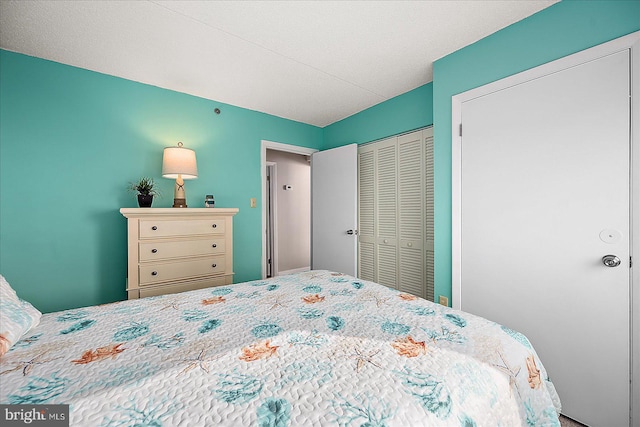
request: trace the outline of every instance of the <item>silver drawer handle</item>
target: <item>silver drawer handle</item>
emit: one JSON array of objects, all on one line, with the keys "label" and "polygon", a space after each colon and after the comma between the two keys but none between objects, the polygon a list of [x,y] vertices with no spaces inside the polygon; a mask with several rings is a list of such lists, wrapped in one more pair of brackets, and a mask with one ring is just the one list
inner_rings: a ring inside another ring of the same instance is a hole
[{"label": "silver drawer handle", "polygon": [[213,228],[217,228],[217,224],[213,224],[212,227]]},{"label": "silver drawer handle", "polygon": [[156,252],[157,254],[158,250],[154,248],[154,249],[151,250],[151,252],[155,254]]},{"label": "silver drawer handle", "polygon": [[213,243],[215,244],[212,244],[212,247],[215,248],[217,247],[217,244]]},{"label": "silver drawer handle", "polygon": [[151,275],[154,276],[155,276],[159,273],[156,271],[152,271]]},{"label": "silver drawer handle", "polygon": [[212,268],[216,268],[217,266],[218,265],[214,263],[213,265],[212,263]]},{"label": "silver drawer handle", "polygon": [[152,226],[151,229],[155,231],[156,229],[157,231],[157,226]]}]

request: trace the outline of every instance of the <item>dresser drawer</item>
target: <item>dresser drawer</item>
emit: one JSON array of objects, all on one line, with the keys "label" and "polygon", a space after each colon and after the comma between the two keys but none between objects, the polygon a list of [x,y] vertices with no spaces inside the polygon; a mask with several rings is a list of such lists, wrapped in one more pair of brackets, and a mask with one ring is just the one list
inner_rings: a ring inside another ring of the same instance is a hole
[{"label": "dresser drawer", "polygon": [[139,290],[138,297],[142,298],[151,296],[155,296],[173,293],[183,292],[217,286],[228,285],[232,283],[232,275],[225,275],[201,280],[181,282],[175,284],[171,284],[154,286],[148,286]]},{"label": "dresser drawer", "polygon": [[172,237],[177,236],[202,235],[211,234],[225,234],[225,222],[224,218],[216,218],[214,219],[201,219],[179,220],[140,220],[139,229],[140,238]]},{"label": "dresser drawer", "polygon": [[158,263],[152,264],[143,264],[139,266],[139,282],[140,286],[163,282],[177,279],[190,278],[207,275],[220,274],[225,273],[225,259],[224,255],[193,260],[188,260],[177,262]]},{"label": "dresser drawer", "polygon": [[140,261],[146,261],[203,255],[210,255],[223,254],[225,251],[225,241],[223,236],[218,238],[186,240],[180,241],[150,242],[139,242],[139,257]]}]

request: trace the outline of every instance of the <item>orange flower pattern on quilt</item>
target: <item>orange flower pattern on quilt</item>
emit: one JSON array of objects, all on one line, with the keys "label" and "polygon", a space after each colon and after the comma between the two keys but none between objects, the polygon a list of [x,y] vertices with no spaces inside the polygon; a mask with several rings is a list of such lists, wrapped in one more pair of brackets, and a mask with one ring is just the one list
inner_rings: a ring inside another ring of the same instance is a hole
[{"label": "orange flower pattern on quilt", "polygon": [[323,302],[325,299],[325,297],[318,294],[313,294],[315,295],[310,295],[302,298],[303,301],[308,304],[312,304],[320,302]]},{"label": "orange flower pattern on quilt", "polygon": [[528,380],[529,384],[532,389],[539,389],[541,386],[540,370],[537,368],[535,360],[533,355],[526,358],[526,364],[528,371]]},{"label": "orange flower pattern on quilt", "polygon": [[412,301],[417,299],[417,297],[413,295],[404,293],[401,293],[398,295],[400,299],[407,301]]},{"label": "orange flower pattern on quilt", "polygon": [[221,303],[227,302],[226,301],[224,297],[225,296],[215,296],[210,298],[204,299],[202,301],[202,305],[211,305]]},{"label": "orange flower pattern on quilt", "polygon": [[4,332],[6,333],[0,333],[0,356],[4,355],[8,351],[11,346],[9,340],[6,335],[8,333]]},{"label": "orange flower pattern on quilt", "polygon": [[416,357],[422,354],[426,354],[427,347],[424,341],[416,341],[410,336],[405,337],[407,338],[402,339],[398,339],[390,345],[397,351],[398,355],[407,357],[408,358]]},{"label": "orange flower pattern on quilt", "polygon": [[270,339],[262,342],[253,344],[246,347],[242,348],[242,354],[240,357],[241,360],[248,362],[271,357],[272,355],[276,354],[277,350],[280,346],[274,346],[270,345]]},{"label": "orange flower pattern on quilt", "polygon": [[111,344],[107,346],[97,348],[96,350],[88,350],[83,353],[80,359],[73,360],[70,362],[77,364],[87,364],[91,362],[103,360],[108,358],[115,359],[117,355],[125,350],[124,348],[119,348],[125,343],[118,343],[116,344]]}]

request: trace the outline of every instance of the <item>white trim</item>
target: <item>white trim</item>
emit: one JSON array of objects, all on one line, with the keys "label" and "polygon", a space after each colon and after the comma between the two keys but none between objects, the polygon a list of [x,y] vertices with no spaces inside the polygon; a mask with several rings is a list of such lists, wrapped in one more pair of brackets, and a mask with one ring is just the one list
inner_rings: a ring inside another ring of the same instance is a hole
[{"label": "white trim", "polygon": [[280,151],[297,154],[306,155],[310,155],[320,150],[288,144],[270,141],[266,140],[262,140],[261,143],[266,157],[266,149]]},{"label": "white trim", "polygon": [[283,271],[278,273],[278,276],[282,276],[292,274],[303,272],[310,271],[310,267],[308,266],[304,267]]},{"label": "white trim", "polygon": [[631,352],[631,413],[632,419],[631,426],[640,427],[640,338],[640,289],[640,32],[635,32],[635,41],[631,47],[631,163],[631,183],[630,187],[631,225],[631,254],[634,266],[631,271]]},{"label": "white trim", "polygon": [[261,204],[262,212],[262,279],[266,278],[266,205],[265,207],[266,199],[265,189],[266,187],[266,153],[267,149],[311,156],[310,155],[319,150],[287,144],[265,140],[261,140],[261,184],[262,202]]},{"label": "white trim", "polygon": [[461,166],[462,162],[461,141],[459,134],[459,127],[462,122],[462,104],[467,101],[569,68],[624,50],[631,50],[631,160],[631,182],[630,197],[631,213],[630,217],[631,243],[630,251],[634,260],[634,267],[631,271],[630,296],[631,305],[630,310],[631,323],[630,328],[631,350],[630,360],[631,366],[631,414],[633,427],[640,427],[640,339],[633,339],[640,335],[640,275],[638,271],[640,264],[640,192],[638,188],[640,181],[640,30],[619,38],[556,60],[468,91],[452,97],[452,270],[452,307],[457,309],[461,308],[461,284],[462,280],[461,263]]},{"label": "white trim", "polygon": [[[277,204],[277,163],[268,161],[267,160],[266,165],[272,167],[271,182],[270,186],[271,190],[271,197],[272,213],[271,217],[272,227],[271,227],[273,242],[273,250],[271,255],[272,263],[271,277],[274,277],[278,275],[278,243]],[[265,223],[265,239],[266,237],[266,221]],[[266,267],[266,251],[265,253],[265,269]],[[265,202],[265,213],[267,208],[266,203]],[[266,275],[266,269],[265,271],[265,277]]]}]

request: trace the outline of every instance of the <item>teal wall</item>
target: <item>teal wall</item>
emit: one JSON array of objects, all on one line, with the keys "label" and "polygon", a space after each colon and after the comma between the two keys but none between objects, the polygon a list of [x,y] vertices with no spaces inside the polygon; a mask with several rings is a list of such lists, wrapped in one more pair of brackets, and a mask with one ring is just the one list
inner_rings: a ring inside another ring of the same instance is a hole
[{"label": "teal wall", "polygon": [[[203,207],[205,194],[215,194],[216,207],[239,207],[240,211],[234,218],[234,266],[236,282],[261,278],[261,208],[248,208],[251,196],[261,200],[260,154],[261,139],[315,148],[322,146],[322,129],[265,114],[15,53],[0,51],[0,271],[21,296],[46,312],[125,299],[126,257],[126,220],[118,211],[120,207],[137,207],[135,196],[126,190],[127,184],[143,176],[152,176],[161,186],[163,197],[154,201],[154,207],[170,207],[173,201],[173,181],[161,178],[162,148],[182,142],[197,153],[199,178],[186,182],[187,202],[191,207]],[[217,107],[223,110],[219,116],[212,111]]]},{"label": "teal wall", "polygon": [[608,41],[640,29],[640,1],[562,1],[526,19],[516,23],[471,45],[442,58],[434,63],[434,84],[433,103],[434,107],[435,219],[435,295],[451,296],[451,139],[451,96],[519,72]]},{"label": "teal wall", "polygon": [[428,83],[413,90],[376,105],[323,128],[324,134],[323,150],[353,143],[361,144],[427,126],[433,124],[433,83]]}]

